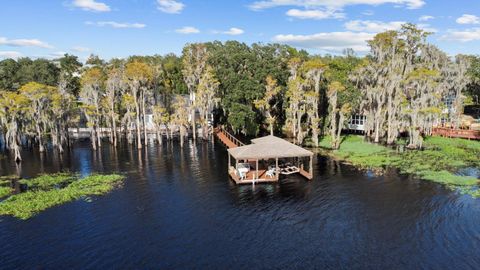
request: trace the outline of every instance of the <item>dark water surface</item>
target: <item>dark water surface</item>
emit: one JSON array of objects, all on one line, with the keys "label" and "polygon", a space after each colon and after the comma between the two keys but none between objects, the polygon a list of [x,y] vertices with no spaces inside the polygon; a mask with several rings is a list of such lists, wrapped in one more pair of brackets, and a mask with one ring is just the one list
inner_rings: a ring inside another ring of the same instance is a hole
[{"label": "dark water surface", "polygon": [[20,172],[23,177],[32,177],[39,173],[69,170],[86,174],[93,172],[121,172],[127,175],[124,187],[102,197],[94,197],[92,201],[80,200],[50,209],[26,221],[21,221],[11,217],[0,217],[0,269],[7,269],[215,269],[480,269],[480,201],[448,190],[437,184],[415,180],[389,172],[384,176],[376,177],[322,156],[316,157],[314,164],[315,179],[311,182],[295,176],[283,179],[278,185],[236,186],[227,177],[227,157],[225,148],[218,143],[199,143],[195,145],[190,142],[182,151],[176,143],[140,151],[123,145],[116,150],[106,145],[97,153],[92,152],[88,143],[79,143],[61,159],[51,154],[41,158],[40,154],[26,152],[20,169],[6,159],[0,160],[0,176]]}]

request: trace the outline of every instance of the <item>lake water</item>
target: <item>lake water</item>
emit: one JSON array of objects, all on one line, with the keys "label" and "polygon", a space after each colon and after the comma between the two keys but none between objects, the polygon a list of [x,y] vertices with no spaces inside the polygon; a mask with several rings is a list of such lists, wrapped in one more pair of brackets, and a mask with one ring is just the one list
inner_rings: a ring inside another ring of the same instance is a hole
[{"label": "lake water", "polygon": [[120,172],[128,175],[123,187],[101,197],[76,201],[52,208],[26,221],[21,221],[11,217],[0,217],[0,269],[111,269],[309,269],[480,269],[480,200],[456,193],[436,184],[407,178],[392,171],[378,177],[322,156],[314,157],[314,180],[310,182],[301,177],[293,176],[282,179],[279,184],[236,186],[228,179],[226,166],[227,157],[225,148],[219,142],[189,142],[182,150],[176,142],[157,147],[153,145],[140,151],[126,145],[113,149],[107,144],[97,153],[92,151],[88,142],[78,142],[71,151],[60,158],[51,154],[42,157],[37,153],[26,152],[20,169],[6,159],[0,160],[0,174],[5,175],[20,172],[23,177],[32,177],[42,172],[73,171],[83,174]]}]

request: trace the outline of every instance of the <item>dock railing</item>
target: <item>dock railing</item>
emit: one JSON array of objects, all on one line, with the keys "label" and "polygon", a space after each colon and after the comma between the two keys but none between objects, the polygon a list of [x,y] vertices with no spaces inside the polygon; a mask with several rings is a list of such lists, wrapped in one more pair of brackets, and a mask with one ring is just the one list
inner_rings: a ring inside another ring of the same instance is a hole
[{"label": "dock railing", "polygon": [[221,127],[218,127],[215,129],[218,137],[218,133],[220,133],[224,135],[227,139],[237,146],[244,146],[245,144],[239,140],[234,136],[230,133]]},{"label": "dock railing", "polygon": [[476,140],[480,140],[480,131],[476,130],[471,130],[455,129],[440,127],[436,127],[438,128],[433,128],[432,133],[432,135],[442,136],[443,137],[458,138],[471,139]]}]

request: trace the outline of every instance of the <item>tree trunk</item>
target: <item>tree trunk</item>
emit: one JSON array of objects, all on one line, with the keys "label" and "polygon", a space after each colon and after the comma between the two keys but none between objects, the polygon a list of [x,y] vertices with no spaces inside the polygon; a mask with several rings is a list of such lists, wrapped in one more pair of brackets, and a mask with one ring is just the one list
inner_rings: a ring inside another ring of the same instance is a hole
[{"label": "tree trunk", "polygon": [[113,112],[112,115],[112,126],[111,135],[113,139],[113,145],[116,146],[117,144],[117,129],[116,125],[115,116]]},{"label": "tree trunk", "polygon": [[296,116],[296,112],[294,112],[294,115],[292,123],[292,128],[294,140],[295,145],[297,143],[296,140],[296,127],[297,123]]},{"label": "tree trunk", "polygon": [[146,121],[146,117],[145,100],[145,94],[143,89],[142,94],[142,105],[143,123],[144,138],[144,142],[145,146],[147,146],[148,140],[147,128]]},{"label": "tree trunk", "polygon": [[6,135],[4,130],[2,131],[3,143],[3,150],[6,150],[7,148],[8,143],[7,140]]},{"label": "tree trunk", "polygon": [[319,146],[319,142],[318,138],[319,136],[318,132],[318,128],[312,128],[312,139],[316,148],[317,147]]},{"label": "tree trunk", "polygon": [[160,145],[162,145],[163,141],[162,143],[162,135],[160,130],[158,130],[157,133],[157,140]]},{"label": "tree trunk", "polygon": [[100,149],[102,141],[101,133],[101,129],[97,124],[95,128],[96,128],[97,138],[98,146]]},{"label": "tree trunk", "polygon": [[18,143],[18,134],[17,136],[18,125],[15,119],[13,119],[10,125],[11,129],[7,131],[7,136],[6,134],[9,149],[13,150],[15,158],[15,161],[18,163],[22,161],[20,150],[20,147]]},{"label": "tree trunk", "polygon": [[[22,161],[21,152],[20,154],[20,149],[19,145],[15,142],[14,141],[13,148],[14,153],[15,157],[15,160],[17,163]],[[16,142],[16,139],[15,140]]]},{"label": "tree trunk", "polygon": [[133,136],[132,129],[130,128],[131,124],[130,120],[126,128],[128,142],[129,144],[133,144],[134,139]]},{"label": "tree trunk", "polygon": [[332,138],[331,139],[331,145],[333,149],[338,149],[336,148],[337,142],[337,136],[336,138],[337,130],[337,124],[336,115],[336,111],[334,108],[334,111],[330,113],[332,114],[331,119],[331,128],[330,133]]},{"label": "tree trunk", "polygon": [[344,120],[345,122],[345,117],[343,113],[341,112],[340,111],[339,121],[337,129],[337,133],[335,143],[334,149],[339,149],[341,141],[341,133],[343,126]]},{"label": "tree trunk", "polygon": [[57,141],[58,145],[57,146],[59,153],[62,154],[64,152],[63,145],[62,131],[62,127],[59,125],[57,125],[55,126],[56,130],[56,135],[54,135],[58,138]]},{"label": "tree trunk", "polygon": [[301,133],[302,133],[301,126],[301,115],[298,114],[301,112],[297,112],[297,129],[298,127],[297,134],[297,144],[300,145],[301,145],[303,141],[303,137]]},{"label": "tree trunk", "polygon": [[195,115],[195,108],[192,108],[191,111],[191,115],[192,131],[193,139],[195,142],[196,138],[196,132]]},{"label": "tree trunk", "polygon": [[114,135],[115,131],[114,130],[114,117],[112,113],[110,115],[110,134],[109,139],[111,144],[113,145],[115,140]]},{"label": "tree trunk", "polygon": [[161,146],[162,144],[162,138],[160,125],[155,125],[156,137],[157,144],[158,142]]},{"label": "tree trunk", "polygon": [[379,142],[380,130],[380,119],[376,118],[378,119],[375,119],[375,135],[374,142],[377,143]]},{"label": "tree trunk", "polygon": [[97,142],[95,131],[95,129],[92,125],[91,130],[91,141],[93,150],[96,150],[97,149],[96,140]]},{"label": "tree trunk", "polygon": [[136,122],[137,144],[137,148],[140,149],[142,148],[141,135],[140,118],[140,110],[138,100],[135,96],[135,100],[136,118]]},{"label": "tree trunk", "polygon": [[180,139],[180,144],[181,148],[183,148],[184,140],[184,127],[182,126],[180,126],[180,137],[179,135]]},{"label": "tree trunk", "polygon": [[167,124],[165,124],[166,131],[165,129],[166,132],[164,133],[166,133],[167,141],[171,139],[170,138],[169,129]]},{"label": "tree trunk", "polygon": [[37,137],[39,145],[39,152],[42,153],[45,151],[43,143],[43,140],[40,126],[38,122],[36,122],[36,129]]}]

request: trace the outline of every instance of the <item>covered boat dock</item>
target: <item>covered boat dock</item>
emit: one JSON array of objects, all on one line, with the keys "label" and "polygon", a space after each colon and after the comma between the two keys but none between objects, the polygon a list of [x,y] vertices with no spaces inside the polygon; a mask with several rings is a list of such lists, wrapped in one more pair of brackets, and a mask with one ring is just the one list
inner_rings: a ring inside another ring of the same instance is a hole
[{"label": "covered boat dock", "polygon": [[[278,182],[280,175],[299,174],[310,180],[313,178],[313,153],[303,148],[278,137],[270,135],[252,140],[252,144],[243,146],[233,147],[228,149],[228,172],[232,179],[238,184],[248,184]],[[232,157],[235,161],[232,165]]]}]

